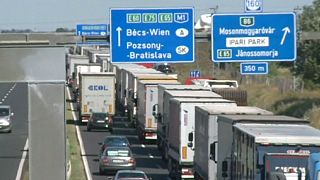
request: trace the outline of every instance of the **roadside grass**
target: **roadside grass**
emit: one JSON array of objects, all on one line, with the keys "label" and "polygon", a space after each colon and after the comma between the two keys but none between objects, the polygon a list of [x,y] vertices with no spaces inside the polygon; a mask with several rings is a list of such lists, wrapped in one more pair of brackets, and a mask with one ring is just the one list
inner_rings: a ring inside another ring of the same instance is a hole
[{"label": "roadside grass", "polygon": [[71,173],[70,180],[86,180],[86,178],[83,163],[81,157],[80,151],[80,147],[77,138],[76,133],[76,129],[72,115],[71,109],[69,103],[66,103],[66,126],[67,136],[69,143],[69,153],[70,151],[69,157],[71,161]]},{"label": "roadside grass", "polygon": [[295,91],[281,92],[278,88],[269,86],[262,84],[258,84],[256,85],[250,85],[250,87],[245,88],[248,93],[248,104],[251,106],[255,106],[271,111],[276,114],[292,116],[300,118],[304,118],[310,121],[311,125],[319,129],[320,129],[320,90],[304,90],[303,92],[299,91],[293,92]]}]

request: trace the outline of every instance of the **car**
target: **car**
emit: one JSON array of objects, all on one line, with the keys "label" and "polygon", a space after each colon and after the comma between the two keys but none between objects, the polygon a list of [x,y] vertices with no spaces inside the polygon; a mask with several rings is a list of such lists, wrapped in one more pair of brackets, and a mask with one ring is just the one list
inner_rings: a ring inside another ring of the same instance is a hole
[{"label": "car", "polygon": [[172,72],[174,71],[172,67],[166,63],[162,64],[156,64],[154,67],[155,70],[168,74],[170,73],[174,73]]},{"label": "car", "polygon": [[151,178],[148,178],[146,174],[144,174],[146,173],[140,170],[118,170],[113,180],[151,180]]},{"label": "car", "polygon": [[103,142],[99,144],[101,145],[100,151],[100,155],[102,154],[105,149],[105,148],[110,147],[130,147],[130,144],[128,140],[125,136],[106,136]]},{"label": "car", "polygon": [[8,133],[12,132],[12,123],[11,116],[15,115],[13,114],[15,113],[11,112],[11,107],[8,105],[1,105],[0,108],[0,132],[8,132]]},{"label": "car", "polygon": [[93,129],[107,129],[111,130],[112,119],[111,118],[108,114],[109,113],[101,112],[92,112],[90,116],[87,125],[87,131],[91,131]]},{"label": "car", "polygon": [[136,167],[136,161],[130,148],[128,147],[107,147],[104,151],[100,157],[99,162],[99,174],[102,175],[106,173],[108,173],[108,174],[117,172],[119,170],[134,170]]}]

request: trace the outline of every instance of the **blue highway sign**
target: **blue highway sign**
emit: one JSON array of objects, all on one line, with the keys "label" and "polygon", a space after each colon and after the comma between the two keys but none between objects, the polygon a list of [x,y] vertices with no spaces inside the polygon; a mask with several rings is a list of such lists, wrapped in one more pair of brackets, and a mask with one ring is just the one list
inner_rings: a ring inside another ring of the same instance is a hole
[{"label": "blue highway sign", "polygon": [[232,62],[255,61],[292,61],[296,60],[297,49],[296,46],[296,18],[294,13],[247,13],[245,14],[214,14],[212,20],[212,60],[216,62]]},{"label": "blue highway sign", "polygon": [[78,24],[77,27],[76,32],[77,30],[77,36],[105,36],[109,34],[109,29],[107,24]]},{"label": "blue highway sign", "polygon": [[266,62],[253,62],[251,63],[240,63],[240,73],[244,75],[248,75],[261,74],[268,74],[268,63]]},{"label": "blue highway sign", "polygon": [[157,63],[162,62],[174,63],[183,62],[194,62],[195,58],[194,39],[194,8],[167,8],[163,9],[149,8],[138,9],[138,8],[123,9],[117,8],[112,8],[110,11],[110,38],[111,62],[118,63],[146,63],[153,62]]},{"label": "blue highway sign", "polygon": [[201,74],[199,70],[192,70],[194,71],[190,71],[190,77],[193,78],[200,78]]}]

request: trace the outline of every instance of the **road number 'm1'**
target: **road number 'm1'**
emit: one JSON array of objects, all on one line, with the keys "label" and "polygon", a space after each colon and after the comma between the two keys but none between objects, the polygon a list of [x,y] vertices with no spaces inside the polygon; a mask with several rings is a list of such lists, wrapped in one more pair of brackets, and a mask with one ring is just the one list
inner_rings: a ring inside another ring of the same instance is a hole
[{"label": "road number 'm1'", "polygon": [[217,58],[221,59],[232,58],[232,50],[230,49],[220,49],[218,50],[217,51]]}]

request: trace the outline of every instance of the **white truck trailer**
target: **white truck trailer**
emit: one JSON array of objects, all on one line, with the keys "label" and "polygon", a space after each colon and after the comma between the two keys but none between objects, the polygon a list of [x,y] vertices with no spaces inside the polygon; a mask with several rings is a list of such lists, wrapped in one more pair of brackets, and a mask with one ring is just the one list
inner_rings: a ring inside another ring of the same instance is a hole
[{"label": "white truck trailer", "polygon": [[156,119],[153,115],[153,106],[158,103],[158,85],[163,84],[179,84],[179,82],[175,79],[166,79],[162,80],[142,80],[138,81],[137,101],[137,127],[138,135],[140,139],[142,142],[146,140],[157,140],[157,123]]},{"label": "white truck trailer", "polygon": [[194,133],[195,129],[195,106],[211,105],[216,107],[222,106],[226,108],[233,107],[237,106],[234,101],[227,100],[219,98],[172,98],[169,103],[170,110],[169,111],[169,127],[167,139],[169,149],[168,150],[168,164],[169,176],[180,179],[193,179],[194,177],[193,171],[194,149],[194,142],[190,142],[188,141],[194,138],[189,136],[190,133]]},{"label": "white truck trailer", "polygon": [[193,85],[176,85],[175,89],[170,89],[164,90],[162,86],[163,85],[159,86],[158,100],[158,104],[153,108],[154,112],[153,113],[154,115],[157,119],[157,144],[160,151],[161,151],[162,157],[164,160],[168,160],[168,147],[167,138],[168,134],[169,116],[169,100],[175,97],[194,98],[194,97],[201,98],[217,98],[221,99],[221,96],[217,94],[212,92],[208,89],[201,87]]},{"label": "white truck trailer", "polygon": [[233,150],[233,155],[230,162],[234,165],[231,170],[231,177],[238,177],[238,179],[242,179],[247,178],[259,180],[264,179],[271,179],[276,176],[277,176],[280,169],[282,176],[289,180],[307,180],[308,156],[313,153],[320,152],[320,130],[317,129],[305,124],[249,124],[242,123],[234,125]]},{"label": "white truck trailer", "polygon": [[313,152],[314,148],[319,151],[320,139],[320,132],[315,130],[308,126],[309,122],[305,120],[287,116],[269,115],[218,115],[218,143],[219,143],[217,152],[213,150],[215,148],[213,143],[211,149],[212,160],[217,158],[218,162],[217,173],[218,171],[218,179],[244,179],[244,177],[248,177],[249,179],[262,180],[267,179],[266,175],[270,170],[274,171],[277,169],[271,169],[271,166],[265,164],[266,158],[272,158],[271,153],[288,153],[286,154],[282,154],[284,158],[280,164],[284,167],[297,167],[296,163],[290,164],[291,158],[293,163],[294,162],[300,159],[295,156],[289,156],[293,153],[300,155],[307,151]]},{"label": "white truck trailer", "polygon": [[73,79],[74,83],[73,85],[74,89],[78,88],[79,86],[79,74],[84,73],[94,73],[101,72],[102,69],[100,64],[94,63],[89,63],[87,64],[75,64],[74,68],[75,68],[74,72],[74,76]]},{"label": "white truck trailer", "polygon": [[[223,107],[209,106],[196,106],[195,109],[195,144],[194,167],[194,175],[196,180],[217,180],[217,159],[210,159],[210,145],[213,143],[218,141],[218,132],[217,123],[218,115],[234,115],[238,114],[245,115],[273,115],[273,113],[269,111],[255,107],[245,106],[229,107],[227,108]],[[212,150],[217,150],[217,147],[214,149]],[[222,141],[222,147],[224,144]],[[219,142],[217,146],[220,146]]]},{"label": "white truck trailer", "polygon": [[106,72],[104,73],[84,73],[80,74],[80,85],[79,89],[80,95],[80,104],[79,119],[83,122],[87,122],[92,112],[106,112],[110,115],[111,121],[112,123],[112,117],[115,113],[115,74]]},{"label": "white truck trailer", "polygon": [[136,117],[137,99],[138,85],[138,81],[147,80],[177,80],[177,78],[174,78],[162,73],[158,71],[154,72],[156,73],[143,73],[137,72],[129,73],[128,80],[128,99],[127,103],[128,117],[131,122],[132,122],[134,126],[136,123],[137,115]]},{"label": "white truck trailer", "polygon": [[75,70],[75,64],[89,64],[89,58],[86,56],[76,55],[70,54],[66,54],[66,66],[67,78],[69,87],[71,87],[73,84],[73,79],[75,76],[74,72]]}]

